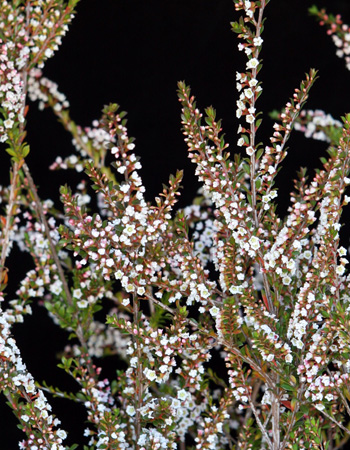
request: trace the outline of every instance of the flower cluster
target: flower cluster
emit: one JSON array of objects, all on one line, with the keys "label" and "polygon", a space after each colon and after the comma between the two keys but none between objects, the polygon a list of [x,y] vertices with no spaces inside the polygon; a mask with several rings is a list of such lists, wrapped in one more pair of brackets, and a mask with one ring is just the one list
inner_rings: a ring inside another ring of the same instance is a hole
[{"label": "flower cluster", "polygon": [[294,128],[296,130],[304,133],[305,137],[328,142],[333,144],[339,142],[339,133],[342,128],[342,123],[338,120],[335,119],[330,115],[321,110],[303,110],[298,118]]},{"label": "flower cluster", "polygon": [[337,48],[336,55],[340,58],[345,58],[346,68],[350,71],[350,29],[349,25],[343,23],[340,15],[335,16],[331,14],[327,14],[325,9],[319,10],[316,6],[312,6],[309,10],[311,14],[316,16],[321,26],[325,26],[327,29],[327,34],[331,36],[334,43]]}]

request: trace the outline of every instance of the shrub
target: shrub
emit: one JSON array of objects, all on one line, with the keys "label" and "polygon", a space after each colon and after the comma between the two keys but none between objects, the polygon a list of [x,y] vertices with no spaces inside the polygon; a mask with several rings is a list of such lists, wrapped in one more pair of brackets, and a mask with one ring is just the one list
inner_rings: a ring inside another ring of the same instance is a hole
[{"label": "shrub", "polygon": [[[70,118],[68,101],[55,84],[43,76],[44,61],[53,56],[72,19],[77,0],[26,1],[2,2],[0,34],[1,140],[11,158],[10,185],[0,191],[5,207],[1,222],[1,252],[0,379],[1,389],[27,437],[19,443],[19,449],[75,449],[79,444],[65,445],[66,432],[60,428],[45,393],[83,405],[88,424],[79,446],[88,449],[273,449],[337,449],[346,444],[349,436],[349,277],[346,273],[347,251],[340,243],[341,211],[350,199],[345,193],[349,178],[350,115],[345,115],[341,122],[320,111],[301,111],[318,73],[311,69],[281,113],[272,113],[277,120],[269,145],[258,143],[256,136],[261,123],[261,113],[255,108],[263,89],[259,80],[265,7],[269,1],[233,0],[240,17],[230,25],[240,40],[239,48],[246,56],[245,68],[236,73],[238,96],[236,115],[240,122],[237,146],[243,151],[230,154],[214,109],[209,106],[202,114],[186,82],[178,83],[178,96],[182,110],[182,125],[189,156],[203,187],[190,207],[175,209],[183,174],[178,170],[153,203],[146,201],[134,139],[128,136],[125,115],[115,103],[105,106],[100,120],[84,130]],[[51,202],[41,199],[26,160],[30,147],[26,140],[27,97],[42,108],[50,107],[72,136],[77,153],[64,159],[58,157],[51,169],[70,168],[85,172],[97,197],[96,205],[90,202],[87,185],[82,183],[74,193],[67,185],[60,188],[64,212]],[[23,321],[33,302],[41,302],[56,325],[69,332],[69,344],[61,351],[59,367],[77,382],[69,392],[33,379],[11,334],[13,325]],[[277,213],[275,180],[287,152],[286,144],[294,127],[329,143],[328,154],[310,182],[304,168],[298,173],[287,214],[282,220]],[[8,280],[7,260],[14,244],[32,256],[33,268],[27,272],[12,300],[5,299]],[[309,10],[327,27],[348,67],[350,32],[340,19],[314,7]],[[100,358],[117,354],[121,364],[112,380],[101,376]],[[99,321],[99,311],[109,309],[106,323]],[[210,360],[222,361],[222,369],[215,372]]]}]

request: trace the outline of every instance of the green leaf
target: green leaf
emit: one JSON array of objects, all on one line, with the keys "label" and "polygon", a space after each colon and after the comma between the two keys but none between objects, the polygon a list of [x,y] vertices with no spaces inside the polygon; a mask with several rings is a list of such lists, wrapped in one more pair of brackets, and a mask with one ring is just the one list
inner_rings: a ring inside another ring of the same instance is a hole
[{"label": "green leaf", "polygon": [[281,383],[280,386],[284,389],[288,391],[293,391],[295,388],[290,385],[286,383]]},{"label": "green leaf", "polygon": [[310,15],[318,15],[319,11],[320,12],[317,7],[316,5],[312,5],[312,6],[308,8],[308,11]]},{"label": "green leaf", "polygon": [[238,33],[238,34],[242,32],[242,28],[240,24],[237,22],[232,22],[230,23],[231,27],[231,30],[236,33]]},{"label": "green leaf", "polygon": [[22,150],[22,154],[23,158],[26,158],[28,155],[30,151],[30,147],[29,145],[25,145]]}]

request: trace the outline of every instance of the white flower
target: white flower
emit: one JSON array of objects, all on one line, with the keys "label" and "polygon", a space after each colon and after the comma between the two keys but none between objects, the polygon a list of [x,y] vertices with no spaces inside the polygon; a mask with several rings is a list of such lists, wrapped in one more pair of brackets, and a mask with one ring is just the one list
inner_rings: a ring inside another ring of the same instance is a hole
[{"label": "white flower", "polygon": [[56,433],[59,438],[63,440],[66,439],[67,435],[66,431],[61,429],[58,429]]},{"label": "white flower", "polygon": [[62,282],[60,280],[56,280],[53,284],[50,285],[50,290],[53,294],[58,295],[62,292]]},{"label": "white flower", "polygon": [[189,395],[187,391],[183,389],[182,389],[178,391],[177,396],[178,399],[183,401],[187,399],[188,395]]},{"label": "white flower", "polygon": [[292,280],[291,277],[287,276],[284,276],[282,279],[282,281],[284,285],[288,285],[290,284]]},{"label": "white flower", "polygon": [[345,271],[345,267],[343,265],[339,265],[338,267],[337,265],[336,272],[339,275],[343,275]]},{"label": "white flower", "polygon": [[292,355],[291,354],[287,354],[285,358],[285,360],[287,363],[291,363],[293,359]]},{"label": "white flower", "polygon": [[316,409],[317,409],[321,411],[325,409],[325,406],[322,404],[317,404],[315,405]]},{"label": "white flower", "polygon": [[254,58],[251,59],[247,62],[246,67],[248,69],[252,69],[256,68],[259,64],[259,63],[258,59]]},{"label": "white flower", "polygon": [[7,128],[9,129],[13,127],[14,121],[10,119],[8,119],[4,121],[4,125],[6,129]]},{"label": "white flower", "polygon": [[126,292],[131,293],[129,292],[134,292],[135,288],[133,284],[132,283],[128,283],[128,285],[127,283],[125,287],[124,285]]},{"label": "white flower", "polygon": [[214,317],[218,316],[217,315],[220,311],[220,309],[218,307],[214,306],[209,310],[209,311],[212,316]]},{"label": "white flower", "polygon": [[53,55],[53,51],[49,48],[48,47],[45,51],[45,55],[48,59],[49,58]]},{"label": "white flower", "polygon": [[132,417],[133,416],[136,414],[136,410],[135,410],[134,406],[130,405],[128,405],[126,409],[126,413],[130,416]]},{"label": "white flower", "polygon": [[145,293],[145,288],[143,287],[138,287],[137,290],[137,294],[141,296]]},{"label": "white flower", "polygon": [[347,253],[346,249],[344,247],[340,247],[337,252],[339,252],[337,253],[341,256],[345,256]]},{"label": "white flower", "polygon": [[203,283],[202,283],[198,285],[198,290],[201,296],[205,299],[209,297],[210,295],[210,293],[206,287]]},{"label": "white flower", "polygon": [[242,292],[242,288],[243,290],[242,286],[231,286],[229,290],[231,294],[241,294]]},{"label": "white flower", "polygon": [[249,99],[253,97],[253,95],[254,95],[252,90],[249,88],[248,88],[244,90],[244,93],[246,97],[247,98]]},{"label": "white flower", "polygon": [[123,232],[129,236],[133,235],[135,232],[135,226],[134,224],[130,224],[128,225],[124,228]]},{"label": "white flower", "polygon": [[250,124],[254,123],[255,119],[254,115],[250,114],[249,113],[246,117],[246,122]]},{"label": "white flower", "polygon": [[260,37],[255,37],[253,40],[254,47],[255,46],[257,47],[262,45],[263,41],[263,39],[259,36]]},{"label": "white flower", "polygon": [[73,297],[79,299],[81,298],[82,294],[82,293],[81,289],[75,289],[73,292]]},{"label": "white flower", "polygon": [[85,300],[79,300],[77,303],[77,305],[80,309],[84,309],[88,307],[88,302]]},{"label": "white flower", "polygon": [[106,266],[108,267],[112,267],[114,264],[114,262],[112,258],[110,258],[106,260]]},{"label": "white flower", "polygon": [[116,279],[121,279],[123,276],[123,272],[120,270],[118,270],[114,275]]},{"label": "white flower", "polygon": [[260,242],[259,238],[258,238],[254,236],[253,236],[249,239],[249,243],[252,249],[255,250],[259,249],[260,247]]},{"label": "white flower", "polygon": [[157,377],[156,372],[153,370],[146,368],[145,368],[143,372],[147,379],[151,381],[154,381]]}]

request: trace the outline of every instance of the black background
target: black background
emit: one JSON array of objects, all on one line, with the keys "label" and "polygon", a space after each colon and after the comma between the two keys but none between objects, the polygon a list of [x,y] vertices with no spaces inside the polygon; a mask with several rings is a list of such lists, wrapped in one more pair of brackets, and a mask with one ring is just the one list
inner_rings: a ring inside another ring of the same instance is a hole
[{"label": "black background", "polygon": [[[237,50],[238,39],[230,30],[230,22],[239,19],[231,0],[82,0],[77,8],[77,14],[60,49],[44,68],[44,75],[58,83],[60,92],[65,93],[71,105],[71,116],[81,126],[90,126],[93,119],[98,119],[104,103],[117,102],[128,114],[128,135],[136,137],[136,154],[140,155],[142,166],[141,175],[147,190],[146,198],[151,201],[167,181],[170,173],[175,173],[177,169],[185,169],[181,206],[189,205],[198,187],[194,175],[194,167],[187,158],[187,150],[181,133],[180,108],[176,93],[178,80],[185,80],[191,87],[201,109],[212,104],[216,108],[218,117],[223,119],[223,128],[233,154],[236,150],[238,121],[235,117],[235,103],[238,97],[235,87],[235,71],[244,71],[246,57]],[[344,60],[337,58],[332,40],[308,13],[307,8],[316,2],[305,0],[272,0],[267,7],[262,56],[264,66],[260,74],[264,91],[256,107],[264,112],[264,119],[258,139],[268,145],[273,123],[266,114],[274,109],[281,109],[311,67],[318,69],[320,77],[312,89],[307,108],[324,110],[337,118],[350,110],[350,73],[345,67]],[[66,156],[74,152],[70,136],[62,128],[50,110],[39,112],[36,104],[30,104],[28,119],[28,140],[31,146],[28,164],[39,187],[41,197],[59,200],[58,189],[62,183],[75,183],[80,177],[69,171],[49,172],[48,167],[58,155]],[[46,380],[63,388],[68,384],[67,376],[55,367],[55,353],[62,349],[64,333],[56,330],[42,309],[33,305],[35,316],[26,318],[25,324],[15,326],[14,332],[29,370],[38,381]],[[314,167],[320,166],[319,157],[325,154],[326,144],[306,139],[296,131],[289,142],[290,152],[278,179],[282,214],[286,211],[293,175],[300,166]],[[84,417],[82,410],[63,400],[49,399],[71,438],[67,443],[82,442],[83,419],[74,420],[78,416]],[[1,450],[17,449],[16,421],[11,419],[11,412],[5,405],[0,411]],[[350,3],[346,0],[324,0],[316,4],[335,14],[340,13],[346,23],[350,23]],[[1,184],[8,184],[9,157],[3,153],[1,159]],[[26,264],[19,264],[16,260],[16,273],[10,271],[10,284],[25,274]],[[27,261],[26,256],[20,255],[21,261]]]}]

